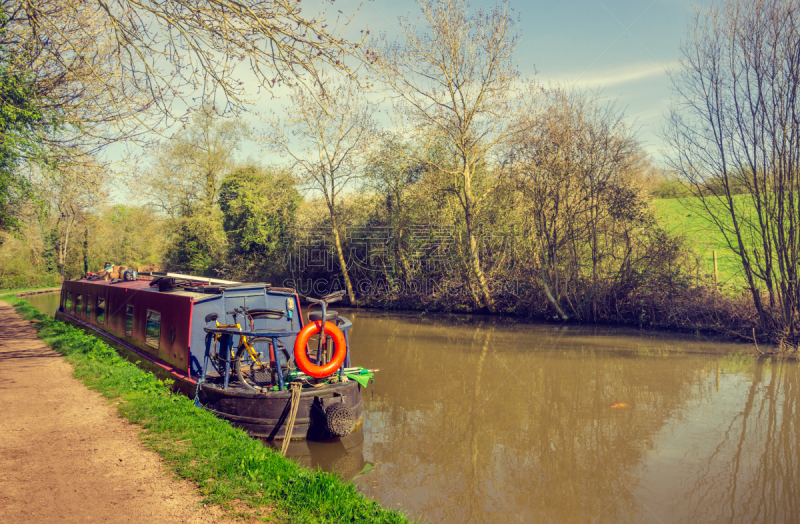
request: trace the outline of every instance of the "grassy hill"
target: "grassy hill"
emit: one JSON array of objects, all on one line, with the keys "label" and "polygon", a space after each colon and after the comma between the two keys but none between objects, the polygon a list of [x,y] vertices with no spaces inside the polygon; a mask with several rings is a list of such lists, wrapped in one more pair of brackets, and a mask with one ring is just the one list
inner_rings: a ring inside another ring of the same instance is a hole
[{"label": "grassy hill", "polygon": [[[672,198],[668,199],[657,199],[651,204],[661,225],[671,232],[680,234],[687,240],[687,244],[697,257],[699,264],[699,278],[713,285],[713,250],[717,252],[719,279],[721,291],[728,293],[739,293],[746,283],[738,256],[732,252],[719,228],[710,219],[708,213],[697,198]],[[748,195],[740,195],[735,197],[745,210],[750,207]]]}]

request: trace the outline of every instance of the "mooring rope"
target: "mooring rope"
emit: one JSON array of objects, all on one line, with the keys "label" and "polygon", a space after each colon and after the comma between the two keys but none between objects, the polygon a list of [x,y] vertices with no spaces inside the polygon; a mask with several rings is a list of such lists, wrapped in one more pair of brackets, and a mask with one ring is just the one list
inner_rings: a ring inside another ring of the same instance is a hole
[{"label": "mooring rope", "polygon": [[290,385],[292,396],[290,400],[291,404],[289,417],[287,423],[284,439],[281,450],[281,455],[284,457],[288,449],[292,434],[302,390],[302,382],[293,381]]},{"label": "mooring rope", "polygon": [[197,382],[197,385],[194,400],[194,406],[200,408],[204,407],[203,406],[200,400],[199,393],[201,389],[201,385],[205,382],[205,377],[200,377]]}]

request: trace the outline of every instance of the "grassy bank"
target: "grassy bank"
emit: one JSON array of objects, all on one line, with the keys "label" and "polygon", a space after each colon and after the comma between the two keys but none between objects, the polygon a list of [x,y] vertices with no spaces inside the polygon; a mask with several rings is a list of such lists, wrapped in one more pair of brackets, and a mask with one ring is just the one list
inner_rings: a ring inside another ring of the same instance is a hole
[{"label": "grassy bank", "polygon": [[212,414],[194,406],[192,400],[170,392],[166,384],[120,357],[110,346],[78,329],[44,315],[21,299],[7,295],[0,298],[12,304],[24,318],[39,320],[35,325],[40,337],[75,367],[75,376],[110,400],[117,400],[119,415],[143,427],[142,437],[147,446],[161,455],[167,466],[179,476],[196,482],[208,503],[219,504],[251,517],[255,516],[273,521],[298,523],[349,522],[402,523],[407,521],[401,514],[383,509],[379,504],[358,493],[353,485],[325,472],[312,472],[283,457]]},{"label": "grassy bank", "polygon": [[0,278],[0,292],[4,293],[8,290],[21,290],[43,288],[57,287],[61,285],[61,280],[59,276],[50,274],[45,275],[35,274],[17,274],[15,275],[7,275]]}]

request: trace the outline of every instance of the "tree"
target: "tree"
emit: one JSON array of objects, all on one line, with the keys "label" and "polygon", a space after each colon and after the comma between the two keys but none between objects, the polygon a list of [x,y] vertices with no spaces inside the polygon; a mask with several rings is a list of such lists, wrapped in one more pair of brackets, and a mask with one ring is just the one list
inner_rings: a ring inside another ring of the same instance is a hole
[{"label": "tree", "polygon": [[[94,213],[90,224],[91,230],[90,259],[95,264],[110,261],[118,265],[137,266],[161,262],[167,236],[165,232],[165,219],[146,205],[141,207],[121,204],[100,208]],[[90,270],[98,268],[94,265]]]},{"label": "tree", "polygon": [[167,244],[165,250],[164,261],[168,268],[201,275],[215,276],[221,272],[226,254],[227,244],[225,233],[222,226],[222,214],[219,209],[215,207],[208,212],[198,213],[193,215],[180,217],[167,221],[166,228]]},{"label": "tree", "polygon": [[[7,95],[8,78],[18,83],[32,111],[26,135],[40,139],[38,158],[48,165],[47,175],[57,177],[77,165],[86,166],[97,162],[93,155],[108,145],[123,140],[150,141],[153,132],[163,133],[177,122],[187,123],[189,111],[207,102],[219,114],[240,109],[265,90],[270,91],[284,84],[316,83],[320,63],[354,77],[348,56],[364,57],[358,43],[344,40],[341,33],[349,21],[344,15],[330,19],[319,9],[307,14],[297,0],[210,0],[189,4],[176,0],[55,0],[29,1],[3,0],[0,33],[0,94]],[[0,181],[0,197],[10,205],[28,194],[24,176],[5,170]],[[51,121],[49,115],[57,116],[58,125],[47,134],[42,132]],[[3,205],[0,220],[14,227]],[[23,164],[32,160],[30,156],[18,157]],[[8,137],[8,128],[0,126],[0,132]]]},{"label": "tree", "polygon": [[646,225],[649,217],[642,191],[649,164],[620,112],[583,93],[571,92],[557,87],[547,91],[541,112],[528,117],[526,129],[514,146],[515,178],[523,195],[524,221],[530,229],[526,235],[534,245],[544,291],[559,316],[565,320],[571,317],[597,319],[603,294],[614,295],[615,288],[629,284],[635,268],[648,258],[639,246],[647,237],[636,232]]},{"label": "tree", "polygon": [[31,145],[27,132],[31,125],[43,119],[42,114],[30,103],[30,95],[20,83],[19,79],[0,66],[0,230],[9,231],[18,231],[21,225],[15,216],[15,210],[23,203],[34,196],[32,182],[18,171],[22,151],[19,150]]},{"label": "tree", "polygon": [[96,89],[82,94],[98,96],[110,104],[109,112],[129,113],[131,108],[156,106],[162,115],[174,115],[173,100],[201,96],[205,100],[220,95],[223,102],[240,103],[249,98],[243,81],[245,70],[262,89],[270,90],[282,83],[294,84],[307,75],[316,83],[319,63],[350,73],[346,58],[360,52],[358,43],[342,39],[342,32],[349,21],[343,14],[332,21],[319,11],[306,14],[299,2],[286,0],[246,0],[239,2],[208,0],[191,6],[176,0],[158,1],[113,0],[21,2],[3,1],[4,12],[9,13],[7,41],[16,47],[10,51],[20,56],[20,63],[36,64],[41,71],[48,71],[48,85],[58,73],[82,70],[81,64],[90,66],[80,78]]},{"label": "tree", "polygon": [[223,119],[217,116],[209,105],[205,105],[193,117],[188,127],[171,140],[162,142],[156,152],[150,171],[144,178],[144,183],[134,189],[143,193],[145,200],[169,218],[166,224],[167,244],[165,255],[167,265],[173,268],[207,274],[220,271],[224,263],[226,244],[226,238],[222,223],[223,217],[219,207],[219,193],[221,181],[235,168],[235,155],[247,131],[247,127],[235,119]]},{"label": "tree", "polygon": [[[46,135],[55,128],[56,117],[39,107],[36,100],[36,94],[29,85],[31,74],[26,71],[14,71],[10,64],[12,58],[7,51],[5,45],[0,44],[0,231],[19,231],[21,224],[15,215],[17,210],[28,201],[35,198],[34,186],[31,180],[20,173],[20,164],[27,159],[41,164],[41,147]],[[7,19],[4,13],[0,13],[0,39],[4,32],[1,26]]]},{"label": "tree", "polygon": [[[393,269],[392,273],[399,272],[403,286],[408,289],[411,284],[412,269],[409,260],[409,231],[413,223],[414,194],[418,183],[425,175],[428,163],[415,160],[424,156],[422,152],[412,150],[416,145],[403,141],[402,137],[392,133],[383,133],[377,147],[368,154],[363,169],[365,184],[379,196],[379,203],[377,211],[378,220],[391,229],[391,238],[389,239],[390,261],[388,265]],[[394,274],[385,274],[386,280],[396,280]]]},{"label": "tree", "polygon": [[478,304],[493,310],[493,300],[481,265],[478,233],[481,207],[506,173],[502,160],[504,147],[517,130],[517,116],[526,110],[518,106],[516,82],[519,76],[512,59],[518,38],[505,1],[488,12],[471,9],[465,0],[420,0],[422,19],[402,18],[399,26],[402,42],[385,42],[376,62],[378,75],[391,89],[396,96],[400,113],[412,126],[412,132],[431,147],[446,145],[453,155],[428,156],[429,168],[441,173],[439,190],[456,196],[462,211],[465,226],[470,273],[469,285]]},{"label": "tree", "polygon": [[[102,165],[73,166],[69,171],[64,171],[59,178],[46,178],[44,186],[41,190],[46,197],[50,210],[55,216],[56,221],[54,227],[57,233],[57,239],[55,243],[59,272],[63,277],[67,276],[67,267],[68,257],[75,228],[81,225],[85,225],[91,211],[101,204],[107,196],[104,182],[108,175]],[[75,273],[81,273],[80,269],[76,269]]]},{"label": "tree", "polygon": [[228,259],[232,261],[231,278],[253,279],[254,275],[270,276],[276,269],[276,261],[282,258],[278,254],[290,232],[295,214],[302,200],[294,185],[294,180],[289,173],[250,166],[236,170],[225,178],[220,189],[220,205],[223,216],[223,227],[228,239]]},{"label": "tree", "polygon": [[351,303],[355,303],[355,295],[342,248],[342,237],[337,210],[342,194],[362,176],[360,160],[367,150],[375,131],[373,116],[376,109],[365,100],[358,85],[352,82],[338,82],[328,81],[315,93],[302,89],[293,90],[284,121],[274,117],[270,120],[271,133],[267,139],[273,150],[288,155],[293,163],[291,167],[301,187],[322,196],[329,214],[335,248],[345,286]]},{"label": "tree", "polygon": [[212,107],[206,104],[193,117],[189,126],[172,139],[163,141],[156,150],[151,168],[142,187],[137,187],[137,191],[145,190],[147,200],[171,218],[188,217],[201,212],[208,214],[218,205],[219,187],[223,177],[230,172],[235,164],[235,155],[248,131],[247,126],[237,119],[223,119],[217,116]]},{"label": "tree", "polygon": [[688,37],[682,47],[682,68],[671,74],[677,100],[670,114],[670,126],[664,131],[672,149],[669,159],[672,167],[685,180],[715,226],[721,231],[730,247],[739,257],[762,328],[778,339],[796,345],[800,334],[800,271],[800,214],[797,207],[800,190],[800,108],[797,97],[800,81],[800,3],[790,0],[767,0],[755,2],[731,0],[696,13],[689,25]]}]

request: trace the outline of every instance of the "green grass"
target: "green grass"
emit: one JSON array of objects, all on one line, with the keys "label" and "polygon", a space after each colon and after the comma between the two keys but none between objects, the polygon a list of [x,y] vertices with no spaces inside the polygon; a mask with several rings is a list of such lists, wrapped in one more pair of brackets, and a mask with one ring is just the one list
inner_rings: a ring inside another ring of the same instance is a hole
[{"label": "green grass", "polygon": [[[697,198],[673,198],[655,200],[652,205],[660,224],[670,232],[681,234],[687,240],[686,244],[697,257],[699,264],[700,278],[713,286],[713,251],[717,252],[719,280],[721,291],[731,293],[739,293],[746,284],[739,257],[731,250],[719,228],[708,217],[708,213]],[[742,206],[749,206],[743,195],[735,197]],[[728,217],[726,224],[730,221]]]},{"label": "green grass", "polygon": [[0,293],[15,292],[20,292],[26,290],[57,287],[60,286],[61,281],[58,275],[47,274],[43,275],[37,274],[19,274],[15,275],[8,275],[0,278]]},{"label": "green grass", "polygon": [[74,327],[55,320],[41,313],[25,301],[10,295],[0,298],[12,304],[24,318],[40,320],[35,325],[40,337],[75,367],[74,375],[90,388],[100,392],[108,399],[119,401],[118,415],[142,426],[142,439],[148,447],[159,453],[169,468],[180,477],[195,481],[208,504],[219,504],[230,509],[240,501],[251,508],[244,514],[283,522],[301,523],[348,522],[400,523],[408,521],[401,513],[384,509],[376,502],[360,494],[353,485],[325,472],[308,470],[287,459],[210,413],[195,407],[189,398],[170,392],[168,385],[119,356],[110,346]]}]

